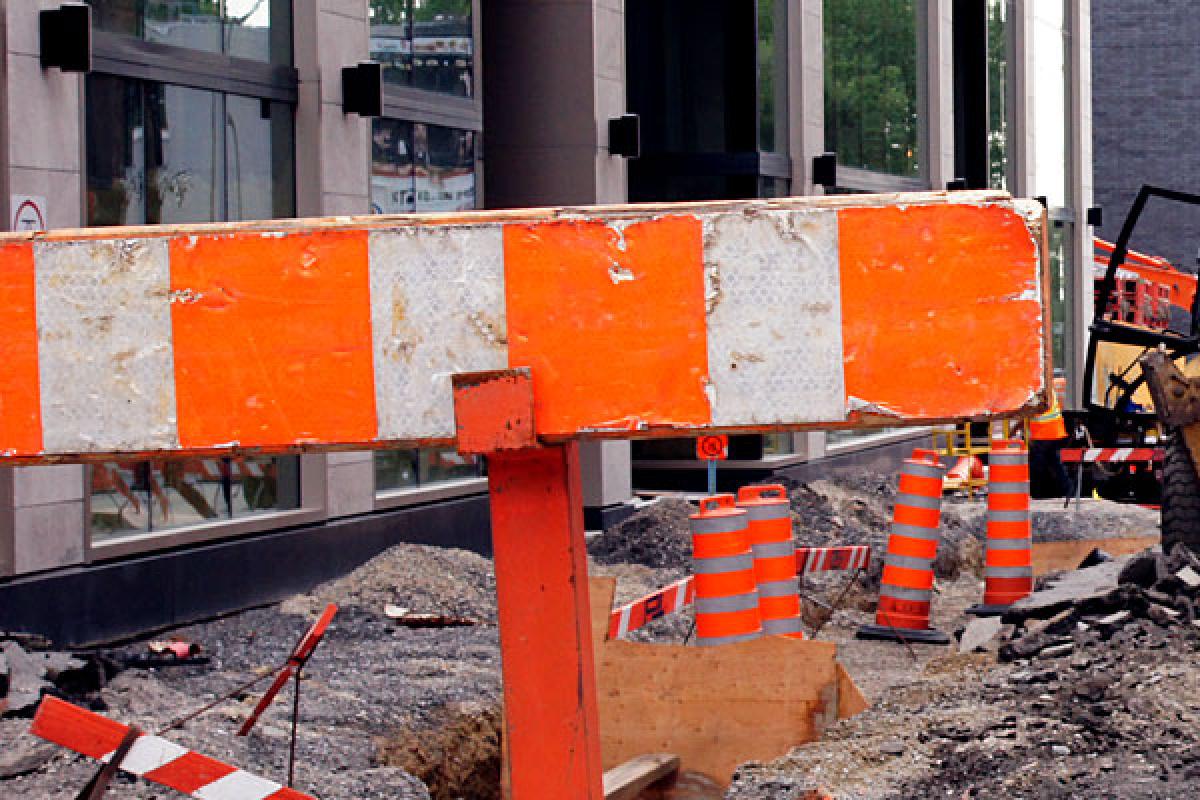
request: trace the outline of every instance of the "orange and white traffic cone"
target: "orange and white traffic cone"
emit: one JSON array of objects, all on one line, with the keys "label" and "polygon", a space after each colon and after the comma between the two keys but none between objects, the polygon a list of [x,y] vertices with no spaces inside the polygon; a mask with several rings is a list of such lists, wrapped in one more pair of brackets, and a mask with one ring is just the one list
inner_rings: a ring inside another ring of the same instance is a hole
[{"label": "orange and white traffic cone", "polygon": [[949,644],[949,638],[945,633],[929,627],[933,580],[933,565],[937,552],[943,473],[936,452],[917,449],[903,464],[883,572],[875,624],[863,626],[855,635],[861,639],[900,640],[932,644]]},{"label": "orange and white traffic cone", "polygon": [[804,638],[798,590],[795,550],[789,504],[785,487],[778,485],[756,485],[739,488],[736,505],[748,514],[747,534],[753,557],[763,635],[780,635],[791,638]]},{"label": "orange and white traffic cone", "polygon": [[694,603],[697,644],[703,646],[726,644],[759,638],[762,632],[753,556],[747,537],[748,513],[736,507],[733,495],[721,494],[701,499],[699,513],[690,516],[692,534],[695,599]]},{"label": "orange and white traffic cone", "polygon": [[988,492],[988,513],[985,558],[985,589],[982,603],[967,609],[968,613],[979,615],[994,615],[1002,613],[1014,602],[1033,593],[1032,542],[1028,455],[1023,442],[1019,440],[993,440],[991,447]]}]

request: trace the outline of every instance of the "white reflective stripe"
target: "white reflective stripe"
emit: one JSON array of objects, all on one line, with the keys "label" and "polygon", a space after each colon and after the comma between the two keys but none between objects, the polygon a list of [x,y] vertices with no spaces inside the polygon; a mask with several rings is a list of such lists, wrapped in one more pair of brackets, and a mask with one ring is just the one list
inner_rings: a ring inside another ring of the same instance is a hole
[{"label": "white reflective stripe", "polygon": [[846,418],[837,212],[831,210],[757,209],[751,214],[736,213],[716,214],[704,218],[704,273],[706,296],[714,299],[707,315],[707,348],[713,424],[793,424]]},{"label": "white reflective stripe", "polygon": [[[189,753],[188,749],[154,735],[142,735],[134,743],[129,752],[119,765],[121,769],[140,776],[172,762]],[[108,764],[115,750],[103,756],[100,760]]]},{"label": "white reflective stripe", "polygon": [[1087,461],[1092,462],[1098,459],[1103,451],[1100,449],[1093,448],[1086,450],[1084,456],[1084,460]]},{"label": "white reflective stripe", "polygon": [[134,452],[178,449],[178,439],[172,331],[168,238],[35,243],[38,356],[44,444],[46,452]]},{"label": "white reflective stripe", "polygon": [[1123,461],[1127,460],[1132,452],[1132,448],[1119,448],[1113,456],[1113,461]]},{"label": "white reflective stripe", "polygon": [[626,635],[629,631],[629,626],[632,609],[632,605],[622,607],[619,618],[617,636],[620,637]]},{"label": "white reflective stripe", "polygon": [[677,610],[684,608],[687,604],[687,591],[692,579],[688,578],[680,581],[675,585],[674,609]]},{"label": "white reflective stripe", "polygon": [[369,272],[375,395],[379,439],[453,438],[456,433],[450,375],[456,373],[506,369],[508,365],[502,224],[458,226],[428,226],[370,231],[368,239]]},{"label": "white reflective stripe", "polygon": [[193,792],[193,796],[202,800],[263,800],[283,788],[280,784],[241,770],[237,770]]}]

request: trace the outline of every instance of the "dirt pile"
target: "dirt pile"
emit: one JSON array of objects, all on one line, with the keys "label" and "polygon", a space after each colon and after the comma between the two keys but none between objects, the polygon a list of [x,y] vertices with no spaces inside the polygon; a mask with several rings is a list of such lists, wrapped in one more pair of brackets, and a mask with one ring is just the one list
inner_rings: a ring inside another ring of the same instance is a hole
[{"label": "dirt pile", "polygon": [[300,614],[316,614],[330,601],[347,608],[359,608],[371,613],[381,613],[386,605],[391,604],[420,614],[445,614],[492,622],[496,620],[495,579],[492,561],[470,551],[411,544],[399,544],[380,554],[348,574],[284,601],[283,612]]},{"label": "dirt pile", "polygon": [[598,565],[633,564],[662,569],[691,570],[691,537],[688,515],[696,513],[696,507],[684,499],[666,497],[657,500],[616,525],[591,538],[588,543],[588,554]]},{"label": "dirt pile", "polygon": [[399,767],[423,781],[433,800],[456,800],[461,797],[476,800],[496,800],[500,799],[502,715],[499,705],[484,706],[469,703],[448,707],[439,713],[439,723],[425,730],[391,735],[379,741],[377,759],[382,765]]}]

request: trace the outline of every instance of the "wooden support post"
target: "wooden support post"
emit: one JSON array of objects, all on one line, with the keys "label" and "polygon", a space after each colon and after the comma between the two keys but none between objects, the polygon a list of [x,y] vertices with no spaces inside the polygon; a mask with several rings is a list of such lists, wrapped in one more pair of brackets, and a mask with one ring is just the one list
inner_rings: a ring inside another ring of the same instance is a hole
[{"label": "wooden support post", "polygon": [[513,800],[560,798],[599,800],[603,797],[599,728],[577,443],[491,453],[488,463],[503,672],[509,783]]}]

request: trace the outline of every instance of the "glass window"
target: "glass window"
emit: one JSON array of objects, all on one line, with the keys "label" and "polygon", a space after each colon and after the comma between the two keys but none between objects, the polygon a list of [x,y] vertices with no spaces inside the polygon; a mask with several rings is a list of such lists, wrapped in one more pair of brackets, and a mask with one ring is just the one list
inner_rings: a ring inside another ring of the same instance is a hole
[{"label": "glass window", "polygon": [[1071,255],[1071,244],[1074,227],[1070,222],[1054,221],[1050,225],[1048,241],[1050,261],[1051,287],[1052,366],[1057,370],[1067,370],[1071,365],[1073,354],[1073,340],[1070,334],[1075,305],[1074,280]]},{"label": "glass window", "polygon": [[375,119],[372,131],[371,198],[373,213],[442,212],[474,209],[477,205],[476,188],[475,133],[471,131],[391,119]]},{"label": "glass window", "polygon": [[786,46],[787,24],[785,0],[758,0],[757,7],[758,97],[759,125],[759,149],[768,152],[788,152],[787,114],[787,55]]},{"label": "glass window", "polygon": [[294,215],[294,191],[291,107],[285,104],[166,84],[95,74],[87,77],[87,168],[88,198],[87,219],[88,225],[129,225],[284,217]]},{"label": "glass window", "polygon": [[[162,83],[90,73],[86,83],[87,224],[95,226],[198,222],[292,216],[294,212],[292,109],[286,104]],[[269,512],[299,508],[299,457],[288,456],[122,461],[97,464],[91,470],[91,524],[94,541],[184,527],[218,520],[236,520]]]},{"label": "glass window", "polygon": [[454,481],[477,478],[484,474],[482,459],[476,456],[464,456],[451,449],[438,449],[427,448],[377,451],[375,455],[375,492],[382,492],[425,487]]},{"label": "glass window", "polygon": [[390,84],[466,97],[474,96],[474,55],[472,19],[472,0],[371,0],[370,9],[371,33],[371,58],[384,65],[384,79]]},{"label": "glass window", "polygon": [[102,541],[134,534],[176,529],[213,521],[241,519],[275,511],[298,508],[300,504],[299,462],[297,457],[234,457],[110,462],[91,466],[91,526],[94,541]]},{"label": "glass window", "polygon": [[836,152],[841,165],[872,170],[893,175],[913,177],[919,175],[918,60],[915,0],[824,0],[825,106],[826,147]]},{"label": "glass window", "polygon": [[987,34],[988,38],[988,104],[989,185],[993,189],[1007,190],[1009,183],[1009,137],[1010,92],[1009,79],[1010,73],[1008,13],[1010,0],[988,0]]},{"label": "glass window", "polygon": [[93,10],[93,24],[98,30],[132,36],[148,41],[254,60],[281,63],[291,63],[291,0],[88,0]]}]

